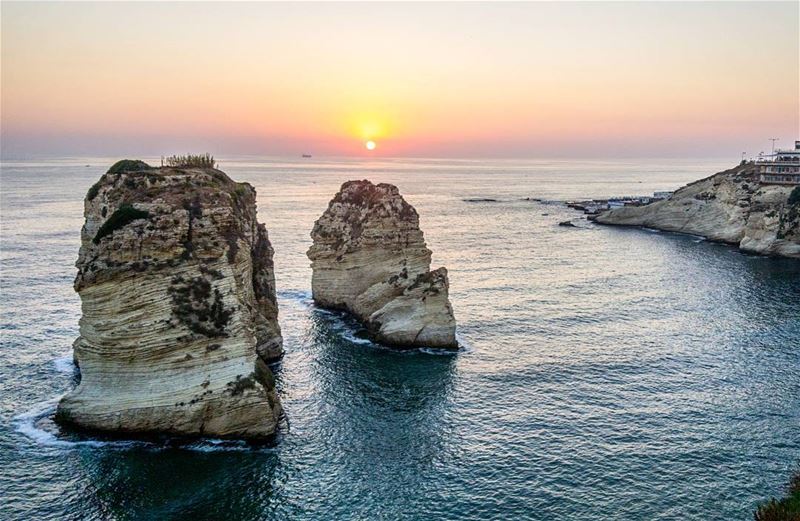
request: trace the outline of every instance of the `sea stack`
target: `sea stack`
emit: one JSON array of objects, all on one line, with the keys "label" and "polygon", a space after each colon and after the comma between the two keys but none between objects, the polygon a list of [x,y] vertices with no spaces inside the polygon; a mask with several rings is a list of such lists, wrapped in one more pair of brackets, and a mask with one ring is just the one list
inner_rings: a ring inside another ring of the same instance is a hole
[{"label": "sea stack", "polygon": [[85,218],[74,286],[81,299],[80,337],[74,343],[75,358],[81,373],[80,385],[60,401],[56,417],[60,422],[85,429],[124,434],[167,434],[227,438],[260,439],[274,434],[282,411],[268,364],[282,355],[282,339],[277,317],[272,251],[265,227],[256,220],[255,190],[250,184],[233,182],[225,173],[212,167],[185,166],[152,168],[140,161],[119,161],[89,190],[84,205]]},{"label": "sea stack", "polygon": [[791,176],[766,176],[760,172],[761,164],[752,162],[744,162],[736,167],[686,185],[672,194],[668,199],[641,206],[627,206],[603,212],[596,217],[596,222],[603,224],[635,226],[644,226],[661,230],[699,235],[711,240],[737,245],[743,252],[800,258],[800,184],[780,180],[776,182],[773,177],[784,177],[790,180]]},{"label": "sea stack", "polygon": [[360,319],[377,341],[397,348],[430,347],[453,349],[458,347],[455,335],[456,324],[448,297],[449,284],[445,267],[430,271],[431,251],[427,248],[416,210],[404,200],[396,186],[383,183],[376,185],[367,180],[345,182],[323,214],[316,222],[311,233],[313,244],[306,254],[312,262],[312,288],[314,301],[322,307],[347,310]]}]

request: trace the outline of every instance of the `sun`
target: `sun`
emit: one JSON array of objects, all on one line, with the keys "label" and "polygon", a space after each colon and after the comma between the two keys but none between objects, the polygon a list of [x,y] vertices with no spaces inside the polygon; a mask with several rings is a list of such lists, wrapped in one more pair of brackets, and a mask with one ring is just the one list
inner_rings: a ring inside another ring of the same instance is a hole
[{"label": "sun", "polygon": [[365,145],[366,149],[370,150],[374,150],[376,148],[376,144],[374,141],[370,140],[365,143]]}]

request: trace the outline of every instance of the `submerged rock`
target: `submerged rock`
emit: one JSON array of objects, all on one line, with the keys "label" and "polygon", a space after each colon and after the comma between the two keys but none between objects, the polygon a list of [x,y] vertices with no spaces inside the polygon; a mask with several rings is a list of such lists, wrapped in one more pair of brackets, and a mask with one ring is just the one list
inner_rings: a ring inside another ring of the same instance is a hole
[{"label": "submerged rock", "polygon": [[90,189],[85,201],[85,221],[74,286],[81,298],[80,336],[73,345],[81,374],[80,385],[61,400],[57,413],[58,421],[91,430],[133,434],[161,433],[257,439],[274,433],[282,410],[267,363],[282,355],[282,339],[277,317],[272,251],[265,227],[256,220],[255,190],[249,184],[233,182],[224,172],[210,168],[150,168],[142,162],[119,162]]},{"label": "submerged rock", "polygon": [[598,215],[595,220],[602,224],[644,226],[660,230],[687,233],[702,236],[711,240],[735,244],[742,250],[753,253],[800,258],[800,198],[790,197],[794,189],[800,196],[800,189],[793,186],[760,184],[756,163],[743,163],[737,167],[691,183],[678,190],[668,199],[637,207],[630,206],[609,210]]},{"label": "submerged rock", "polygon": [[388,184],[373,185],[369,180],[345,182],[312,230],[313,244],[307,254],[312,263],[312,289],[315,302],[324,307],[347,310],[359,318],[379,342],[398,347],[426,346],[444,348],[458,348],[455,333],[456,324],[448,297],[447,270],[443,267],[430,272],[431,252],[426,246],[416,210],[404,200],[395,186]]}]

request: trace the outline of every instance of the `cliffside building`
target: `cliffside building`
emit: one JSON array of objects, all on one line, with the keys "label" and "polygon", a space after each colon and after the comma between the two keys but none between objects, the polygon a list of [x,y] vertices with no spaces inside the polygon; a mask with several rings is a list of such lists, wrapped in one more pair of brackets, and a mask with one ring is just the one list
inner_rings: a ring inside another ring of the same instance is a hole
[{"label": "cliffside building", "polygon": [[778,149],[773,154],[760,157],[757,163],[759,167],[760,182],[767,184],[777,184],[800,185],[800,141],[795,141],[795,148],[786,150]]}]

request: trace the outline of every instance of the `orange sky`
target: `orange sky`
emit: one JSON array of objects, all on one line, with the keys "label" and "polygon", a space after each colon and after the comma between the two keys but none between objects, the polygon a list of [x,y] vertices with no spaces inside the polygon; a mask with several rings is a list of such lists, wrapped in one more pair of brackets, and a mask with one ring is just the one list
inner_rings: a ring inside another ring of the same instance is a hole
[{"label": "orange sky", "polygon": [[[481,157],[719,156],[768,149],[770,137],[779,137],[785,146],[800,136],[799,3],[771,3],[577,3],[451,4],[67,3],[2,3],[2,149],[4,157],[33,155],[120,154],[156,155],[205,150],[216,154],[347,155]],[[367,138],[378,142],[374,153],[364,149]]]}]

